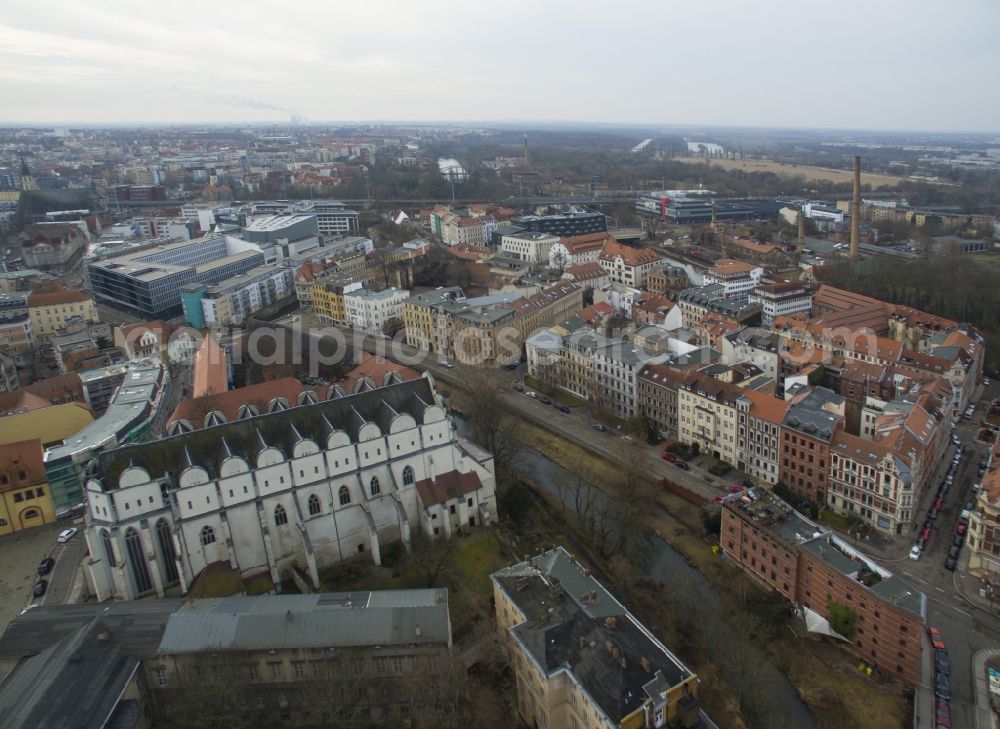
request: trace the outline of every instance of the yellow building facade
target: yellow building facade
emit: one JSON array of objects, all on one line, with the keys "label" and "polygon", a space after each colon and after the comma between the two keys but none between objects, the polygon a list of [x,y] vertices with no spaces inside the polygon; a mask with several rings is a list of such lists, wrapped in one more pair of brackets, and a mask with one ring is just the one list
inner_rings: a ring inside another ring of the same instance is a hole
[{"label": "yellow building facade", "polygon": [[45,473],[41,440],[34,439],[0,445],[0,535],[16,532],[52,523],[56,520],[55,510]]}]

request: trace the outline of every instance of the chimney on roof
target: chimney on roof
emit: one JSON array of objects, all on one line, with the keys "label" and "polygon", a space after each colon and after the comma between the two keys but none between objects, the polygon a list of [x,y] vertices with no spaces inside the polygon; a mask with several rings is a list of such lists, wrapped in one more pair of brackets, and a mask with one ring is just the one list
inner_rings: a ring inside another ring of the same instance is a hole
[{"label": "chimney on roof", "polygon": [[855,155],[854,160],[853,195],[851,206],[851,225],[850,256],[852,260],[856,260],[858,256],[860,212],[861,202],[861,185],[860,181],[861,171],[861,159],[860,155]]}]

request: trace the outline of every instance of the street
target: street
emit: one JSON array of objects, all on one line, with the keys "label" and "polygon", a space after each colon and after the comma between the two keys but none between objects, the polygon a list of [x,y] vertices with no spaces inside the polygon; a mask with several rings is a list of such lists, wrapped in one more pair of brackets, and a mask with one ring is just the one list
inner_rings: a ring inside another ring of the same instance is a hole
[{"label": "street", "polygon": [[[1000,389],[1000,384],[994,384],[986,394],[977,388],[977,394],[983,404],[972,419],[960,419],[955,430],[965,448],[956,471],[954,482],[933,525],[932,535],[919,561],[909,560],[907,553],[912,545],[950,465],[954,447],[949,448],[919,505],[917,524],[913,531],[885,544],[858,545],[889,569],[909,580],[927,596],[927,622],[941,631],[951,658],[951,707],[954,727],[974,727],[975,700],[972,667],[972,655],[983,648],[1000,645],[1000,623],[995,615],[966,599],[958,590],[959,581],[974,578],[964,576],[962,559],[955,573],[945,570],[944,563],[953,539],[959,515],[967,502],[975,499],[970,486],[980,481],[976,469],[987,453],[987,448],[973,444],[977,423],[988,404]],[[614,459],[621,456],[623,445],[617,432],[601,432],[595,429],[586,407],[576,407],[567,414],[515,390],[514,385],[523,379],[525,367],[523,363],[515,371],[497,370],[493,374],[509,385],[505,400],[518,415],[605,458]],[[642,444],[645,464],[654,479],[664,478],[679,484],[708,499],[726,492],[728,485],[739,479],[738,471],[724,480],[712,476],[695,465],[686,472],[660,459],[661,448]],[[440,365],[436,357],[429,353],[415,368],[430,371],[442,384],[463,382],[463,371],[472,369],[456,363],[450,368]],[[374,353],[377,339],[367,336],[364,340],[365,349]],[[406,355],[416,355],[416,350],[403,346]]]}]

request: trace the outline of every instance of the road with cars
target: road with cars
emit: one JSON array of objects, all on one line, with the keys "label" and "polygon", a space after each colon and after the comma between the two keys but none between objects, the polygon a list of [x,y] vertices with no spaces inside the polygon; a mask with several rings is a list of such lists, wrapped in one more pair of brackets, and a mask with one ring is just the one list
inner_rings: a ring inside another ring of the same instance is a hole
[{"label": "road with cars", "polygon": [[[956,588],[955,580],[970,579],[945,567],[959,528],[959,515],[974,498],[973,485],[980,482],[978,470],[989,449],[974,443],[978,423],[992,398],[1000,394],[1000,387],[994,384],[987,388],[977,388],[977,394],[983,405],[976,409],[971,418],[960,418],[954,430],[962,449],[958,459],[953,461],[956,448],[954,441],[933,482],[940,485],[922,499],[918,512],[922,517],[914,523],[910,541],[896,543],[874,553],[874,557],[894,572],[909,580],[927,596],[927,623],[935,628],[948,653],[949,661],[947,676],[951,727],[974,727],[975,700],[972,670],[972,655],[984,647],[1000,645],[1000,623],[995,615],[969,602]],[[535,397],[528,397],[521,382],[526,368],[523,364],[512,370],[497,370],[494,376],[502,378],[509,387],[506,401],[515,413],[605,458],[616,459],[622,454],[621,434],[616,431],[596,429],[586,407],[557,409]],[[637,449],[652,476],[671,480],[710,500],[727,493],[733,479],[723,482],[694,465],[685,470],[662,459],[660,449],[642,445]],[[464,366],[457,363],[443,363],[426,356],[415,368],[429,371],[444,383],[461,382]],[[918,560],[909,559],[907,551],[919,539],[927,518],[930,531],[923,543]],[[923,691],[934,693],[934,673]],[[365,348],[374,352],[374,338],[367,338]],[[951,471],[951,482],[944,488]],[[920,725],[934,727],[933,723]]]}]

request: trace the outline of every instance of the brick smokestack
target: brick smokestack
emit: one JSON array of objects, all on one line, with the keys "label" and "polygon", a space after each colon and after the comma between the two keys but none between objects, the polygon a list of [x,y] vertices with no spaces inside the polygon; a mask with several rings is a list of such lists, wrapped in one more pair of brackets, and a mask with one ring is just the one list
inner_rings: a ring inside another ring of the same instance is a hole
[{"label": "brick smokestack", "polygon": [[797,222],[798,222],[798,234],[797,249],[800,254],[805,246],[805,221],[804,206],[800,206]]},{"label": "brick smokestack", "polygon": [[852,260],[858,259],[859,243],[859,231],[861,200],[861,185],[860,181],[861,173],[861,156],[854,156],[854,165],[853,194],[851,208],[851,225],[850,256]]}]

